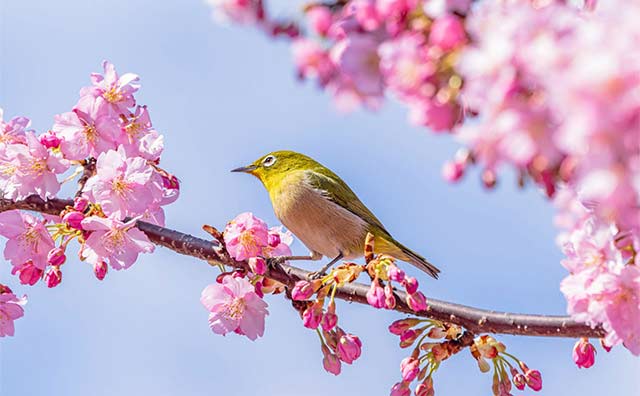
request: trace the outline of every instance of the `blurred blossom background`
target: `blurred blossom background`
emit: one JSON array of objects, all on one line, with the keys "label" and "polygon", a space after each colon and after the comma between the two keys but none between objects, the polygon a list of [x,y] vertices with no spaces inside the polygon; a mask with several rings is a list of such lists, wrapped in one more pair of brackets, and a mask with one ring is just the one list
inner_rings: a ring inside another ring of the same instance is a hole
[{"label": "blurred blossom background", "polygon": [[[240,212],[251,211],[272,225],[277,225],[266,192],[256,179],[228,172],[270,151],[285,148],[309,154],[341,175],[398,239],[422,253],[444,271],[438,282],[416,273],[427,296],[491,309],[550,314],[564,314],[567,304],[557,286],[567,272],[558,263],[564,257],[555,243],[552,206],[536,188],[517,189],[517,175],[506,173],[495,191],[486,193],[473,170],[458,186],[442,181],[441,166],[459,147],[452,139],[406,124],[406,110],[392,100],[378,113],[360,111],[344,116],[335,111],[328,97],[311,85],[297,82],[288,46],[250,29],[221,26],[212,22],[210,7],[200,1],[164,2],[138,0],[86,1],[0,1],[0,103],[7,119],[20,114],[31,118],[37,132],[51,128],[53,115],[69,110],[76,102],[79,88],[87,84],[90,72],[99,71],[102,59],[111,60],[120,71],[140,74],[143,88],[137,95],[140,104],[148,104],[153,124],[166,138],[162,165],[181,178],[181,198],[166,209],[168,227],[201,236],[203,222],[220,227]],[[400,379],[399,362],[406,354],[385,327],[400,314],[339,302],[342,326],[363,339],[363,357],[336,378],[322,370],[322,356],[316,333],[303,327],[297,313],[281,298],[267,297],[270,313],[264,338],[255,342],[233,335],[222,337],[212,334],[207,325],[207,313],[198,301],[202,288],[215,280],[216,271],[200,261],[159,248],[151,255],[143,255],[129,271],[110,271],[103,283],[96,280],[89,265],[69,257],[62,285],[50,290],[41,282],[32,288],[18,286],[7,262],[0,266],[0,279],[18,294],[29,293],[26,316],[16,322],[16,337],[0,338],[0,396],[151,394],[157,395],[293,395],[356,394],[387,395],[391,385]],[[640,361],[620,346],[608,354],[599,347],[594,368],[578,370],[570,357],[574,340],[499,336],[512,353],[543,372],[544,395],[638,394]],[[480,373],[475,362],[466,351],[445,362],[434,378],[437,395],[489,394],[492,376]],[[290,2],[276,1],[276,14],[298,10]],[[306,248],[296,241],[293,252],[303,254]]]}]

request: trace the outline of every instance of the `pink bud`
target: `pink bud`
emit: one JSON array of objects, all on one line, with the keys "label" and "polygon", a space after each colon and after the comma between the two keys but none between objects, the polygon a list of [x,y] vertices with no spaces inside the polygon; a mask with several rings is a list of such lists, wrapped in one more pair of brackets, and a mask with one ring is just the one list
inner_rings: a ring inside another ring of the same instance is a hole
[{"label": "pink bud", "polygon": [[328,7],[318,5],[310,8],[306,11],[306,16],[310,25],[311,29],[321,36],[326,36],[328,31],[331,26],[332,20],[332,13]]},{"label": "pink bud", "polygon": [[410,308],[416,312],[419,312],[427,309],[426,297],[422,293],[418,291],[418,292],[412,294],[408,294],[406,302]]},{"label": "pink bud", "polygon": [[352,334],[345,334],[340,337],[337,346],[337,354],[340,359],[345,363],[350,364],[359,358],[361,354],[361,348],[362,344],[358,337]]},{"label": "pink bud", "polygon": [[411,294],[415,293],[417,290],[419,285],[417,279],[409,276],[406,276],[403,281],[402,283],[408,293]]},{"label": "pink bud", "polygon": [[31,260],[30,260],[22,264],[14,267],[11,272],[13,275],[18,274],[19,279],[21,284],[28,285],[33,285],[38,282],[42,275],[43,270],[35,266]]},{"label": "pink bud", "polygon": [[108,269],[108,267],[105,261],[101,260],[99,260],[94,266],[93,271],[94,269],[94,274],[98,280],[103,280],[105,277],[107,273]]},{"label": "pink bud", "polygon": [[592,366],[595,362],[595,357],[596,351],[593,345],[589,342],[587,338],[582,338],[578,341],[577,341],[573,349],[573,359],[576,364],[579,368],[588,368]]},{"label": "pink bud", "polygon": [[449,182],[455,182],[461,179],[464,174],[465,166],[464,164],[453,161],[446,161],[442,168],[442,175],[445,180]]},{"label": "pink bud", "polygon": [[262,281],[257,281],[254,286],[254,290],[258,297],[263,298],[264,296],[263,288],[263,284]]},{"label": "pink bud", "polygon": [[86,198],[80,197],[78,197],[74,199],[74,203],[73,207],[76,211],[83,212],[88,208],[89,202]]},{"label": "pink bud", "polygon": [[519,390],[524,390],[526,384],[526,380],[523,374],[519,373],[517,373],[513,375],[513,383],[515,387]]},{"label": "pink bud", "polygon": [[322,304],[316,301],[311,306],[307,307],[303,313],[302,317],[304,326],[311,329],[315,329],[318,328],[323,316]]},{"label": "pink bud", "polygon": [[64,222],[68,224],[69,227],[79,230],[83,229],[81,224],[84,217],[83,213],[75,211],[73,211],[64,215],[63,220]]},{"label": "pink bud", "polygon": [[433,380],[431,376],[429,376],[415,388],[415,395],[418,396],[434,396]]},{"label": "pink bud", "polygon": [[59,267],[57,266],[51,266],[50,268],[45,275],[45,281],[47,285],[47,287],[51,288],[55,287],[61,283],[62,278],[62,274]]},{"label": "pink bud", "polygon": [[402,375],[403,381],[409,382],[413,381],[416,377],[420,370],[420,364],[419,360],[411,356],[404,358],[401,362],[400,367]]},{"label": "pink bud", "polygon": [[485,169],[482,173],[481,178],[483,183],[485,187],[490,189],[495,187],[497,180],[496,175],[494,171],[489,169]]},{"label": "pink bud", "polygon": [[396,304],[396,299],[391,286],[391,283],[387,283],[385,286],[384,290],[385,296],[385,308],[390,309],[391,309],[395,308]]},{"label": "pink bud", "polygon": [[600,339],[600,343],[602,348],[607,352],[610,352],[612,350],[612,346],[608,345],[604,340],[605,339]]},{"label": "pink bud", "polygon": [[402,270],[397,266],[392,264],[391,266],[390,264],[387,270],[387,274],[390,280],[397,282],[401,282],[405,279],[405,274],[403,270]]},{"label": "pink bud", "polygon": [[255,274],[260,275],[264,275],[266,271],[266,260],[261,257],[253,257],[249,258],[248,263],[251,269]]},{"label": "pink bud", "polygon": [[39,136],[40,143],[49,149],[59,147],[61,140],[60,138],[56,136],[56,134],[51,131],[49,131]]},{"label": "pink bud", "polygon": [[409,384],[403,381],[404,382],[395,383],[391,389],[390,396],[410,396],[411,392],[409,388]]},{"label": "pink bud", "polygon": [[325,345],[322,345],[322,352],[324,356],[323,361],[323,366],[326,371],[335,375],[340,374],[341,370],[341,363],[337,356],[330,351]]},{"label": "pink bud", "polygon": [[60,247],[56,247],[56,248],[51,249],[48,254],[47,259],[48,264],[55,266],[59,266],[65,263],[66,259],[65,250]]},{"label": "pink bud", "polygon": [[179,190],[180,186],[179,185],[179,181],[177,177],[173,175],[164,175],[163,173],[162,178],[163,186],[165,189],[174,190]]},{"label": "pink bud", "polygon": [[315,291],[312,283],[304,280],[299,280],[294,286],[291,293],[293,300],[300,301],[309,299],[313,295]]},{"label": "pink bud", "polygon": [[399,335],[403,334],[404,332],[420,323],[420,319],[414,318],[405,318],[407,319],[396,320],[389,326],[389,330],[392,334]]},{"label": "pink bud", "polygon": [[385,294],[383,289],[378,282],[377,278],[372,281],[371,286],[369,290],[366,295],[368,303],[372,306],[376,308],[385,308]]},{"label": "pink bud", "polygon": [[459,17],[452,15],[446,15],[435,20],[431,26],[429,37],[430,44],[440,47],[442,50],[447,51],[455,48],[466,42],[466,33],[462,22]]},{"label": "pink bud", "polygon": [[525,379],[527,384],[532,390],[537,391],[541,390],[542,386],[542,382],[541,373],[537,370],[529,370],[525,372]]},{"label": "pink bud", "polygon": [[278,246],[281,242],[280,234],[278,233],[269,233],[268,236],[268,246],[274,248]]},{"label": "pink bud", "polygon": [[367,0],[353,0],[349,3],[353,10],[356,19],[362,28],[366,31],[372,31],[377,29],[381,25],[382,20],[377,12],[376,7],[374,2]]},{"label": "pink bud", "polygon": [[321,324],[324,331],[327,332],[331,331],[337,325],[338,319],[337,315],[335,313],[335,302],[331,302],[328,307],[327,312],[323,316]]}]

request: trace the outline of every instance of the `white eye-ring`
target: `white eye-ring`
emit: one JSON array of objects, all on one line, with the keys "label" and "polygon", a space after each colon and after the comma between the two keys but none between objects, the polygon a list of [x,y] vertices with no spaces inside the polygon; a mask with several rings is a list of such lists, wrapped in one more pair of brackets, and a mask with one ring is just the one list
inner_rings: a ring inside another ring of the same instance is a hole
[{"label": "white eye-ring", "polygon": [[272,155],[268,155],[270,156],[265,157],[262,163],[265,167],[269,167],[273,165],[276,162],[276,158]]}]

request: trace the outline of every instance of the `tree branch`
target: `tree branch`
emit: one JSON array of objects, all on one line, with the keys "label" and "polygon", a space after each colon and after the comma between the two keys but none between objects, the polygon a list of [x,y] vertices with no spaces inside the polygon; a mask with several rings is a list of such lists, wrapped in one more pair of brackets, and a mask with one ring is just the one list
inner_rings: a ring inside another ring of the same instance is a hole
[{"label": "tree branch", "polygon": [[[576,321],[567,316],[556,316],[521,314],[494,311],[475,308],[427,297],[427,310],[416,313],[406,305],[406,292],[395,291],[397,303],[395,311],[457,324],[476,334],[489,333],[535,336],[580,338],[578,337],[599,338],[606,334],[601,327],[592,328]],[[146,234],[153,243],[170,249],[178,253],[209,261],[216,261],[235,268],[248,269],[248,263],[233,260],[221,253],[223,248],[218,241],[209,241],[180,232],[148,223],[139,221],[136,226]],[[23,200],[15,201],[0,198],[0,212],[17,209],[29,210],[54,215],[59,214],[66,206],[74,204],[72,200],[56,199],[43,200],[37,196],[30,196]],[[306,279],[311,272],[289,265],[283,264],[267,270],[266,276],[289,286],[301,279]],[[367,304],[366,294],[370,286],[362,283],[351,283],[338,288],[336,297],[351,302]]]}]

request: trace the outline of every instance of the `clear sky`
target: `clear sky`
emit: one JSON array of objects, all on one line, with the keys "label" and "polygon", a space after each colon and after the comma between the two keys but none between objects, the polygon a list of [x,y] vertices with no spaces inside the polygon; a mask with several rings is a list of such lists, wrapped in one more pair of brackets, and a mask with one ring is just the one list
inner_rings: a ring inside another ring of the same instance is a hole
[{"label": "clear sky", "polygon": [[[277,225],[266,193],[256,179],[228,171],[274,149],[291,149],[307,153],[340,174],[397,238],[426,256],[444,271],[437,282],[418,274],[428,296],[491,309],[558,314],[565,312],[565,300],[557,288],[566,271],[558,264],[563,255],[555,245],[551,206],[535,189],[518,190],[512,174],[505,174],[496,192],[484,192],[475,173],[454,187],[440,178],[440,165],[457,150],[452,139],[406,125],[404,108],[390,101],[378,115],[363,111],[344,116],[334,111],[329,99],[312,85],[296,82],[286,44],[274,42],[248,29],[219,27],[211,21],[208,7],[199,0],[171,1],[129,0],[94,1],[0,0],[0,104],[6,116],[28,115],[39,132],[51,127],[54,114],[70,110],[90,72],[99,71],[102,59],[112,60],[120,72],[136,72],[143,78],[138,102],[148,104],[155,127],[166,135],[163,165],[182,180],[182,196],[167,208],[167,225],[199,236],[202,223],[221,226],[240,212],[249,211]],[[401,315],[343,303],[338,306],[342,327],[359,335],[364,343],[363,356],[337,378],[323,371],[317,335],[303,327],[298,316],[282,298],[266,297],[271,306],[265,337],[255,342],[233,335],[222,337],[211,333],[198,295],[215,277],[217,272],[200,261],[158,248],[155,254],[143,256],[130,270],[109,273],[103,282],[96,281],[88,265],[71,258],[63,267],[64,283],[52,290],[42,284],[29,288],[17,285],[7,261],[0,264],[0,280],[30,297],[25,316],[16,322],[16,337],[0,339],[0,396],[223,395],[387,395],[390,386],[400,378],[399,361],[406,355],[385,327]],[[640,362],[621,347],[608,354],[599,349],[596,367],[579,371],[570,359],[573,340],[562,340],[501,336],[509,351],[543,372],[543,395],[638,395]],[[481,374],[467,351],[444,363],[434,379],[438,395],[490,395],[491,375]],[[297,242],[294,251],[303,254],[306,249]]]}]

